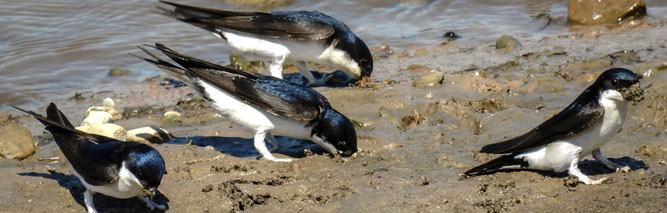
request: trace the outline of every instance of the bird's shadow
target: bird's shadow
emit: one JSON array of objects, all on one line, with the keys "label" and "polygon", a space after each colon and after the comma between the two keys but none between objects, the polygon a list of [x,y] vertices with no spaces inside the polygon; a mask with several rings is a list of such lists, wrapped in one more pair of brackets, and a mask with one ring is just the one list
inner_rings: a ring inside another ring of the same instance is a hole
[{"label": "bird's shadow", "polygon": [[[616,171],[608,168],[601,163],[595,160],[588,160],[580,161],[578,166],[581,172],[585,175],[590,176],[608,174],[615,173]],[[624,157],[620,158],[607,158],[611,161],[617,164],[622,166],[626,166],[630,167],[631,171],[642,169],[647,169],[649,168],[643,161],[634,159],[629,157]],[[563,178],[570,176],[567,172],[563,172],[557,173],[552,171],[548,171],[534,170],[536,172],[544,176]]]},{"label": "bird's shadow", "polygon": [[[335,72],[330,73],[326,73],[315,71],[310,71],[316,79],[324,83],[320,85],[312,85],[312,87],[347,87],[355,84],[358,80],[351,77],[344,72],[340,70],[336,70]],[[290,73],[288,74],[283,74],[283,79],[292,83],[301,85],[306,86],[308,83],[307,79],[300,73]]]},{"label": "bird's shadow", "polygon": [[[195,136],[193,137],[173,138],[166,143],[171,144],[176,144],[181,145],[188,144],[203,147],[211,146],[217,151],[236,157],[249,157],[260,158],[261,154],[254,148],[254,140],[251,138],[225,137],[215,136]],[[305,150],[310,150],[311,153],[320,155],[329,154],[322,147],[309,141],[302,140],[288,137],[277,136],[275,137],[281,148],[271,153],[279,153],[294,158],[302,158],[308,155]],[[271,149],[272,145],[269,143],[265,142],[267,148]]]},{"label": "bird's shadow", "polygon": [[[609,169],[601,163],[595,160],[585,160],[578,163],[580,164],[578,166],[582,173],[589,176],[607,174],[615,173],[617,171]],[[539,170],[527,169],[504,169],[482,174],[483,175],[487,175],[497,173],[509,173],[525,171],[532,171],[537,173],[543,176],[548,177],[565,178],[570,175],[566,172],[559,172]],[[622,166],[628,166],[633,171],[641,169],[645,169],[645,170],[649,168],[643,161],[628,157],[624,157],[620,158],[607,158],[611,161]]]},{"label": "bird's shadow", "polygon": [[[111,197],[98,193],[93,196],[95,208],[101,212],[162,212],[156,209],[152,211],[146,207],[145,203],[138,198],[120,199]],[[17,173],[19,176],[40,177],[48,179],[56,180],[60,186],[67,189],[78,204],[82,206],[85,210],[85,203],[83,194],[86,189],[81,182],[78,177],[72,174],[67,175],[67,174],[57,172],[53,170],[48,170],[49,173],[39,173],[35,172]],[[165,195],[158,191],[152,200],[158,204],[164,205],[168,208],[169,199]]]}]

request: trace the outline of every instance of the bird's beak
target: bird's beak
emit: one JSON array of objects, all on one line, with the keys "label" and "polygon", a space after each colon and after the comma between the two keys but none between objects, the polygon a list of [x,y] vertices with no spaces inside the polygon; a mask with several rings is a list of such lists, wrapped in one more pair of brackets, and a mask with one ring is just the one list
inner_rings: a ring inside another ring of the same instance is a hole
[{"label": "bird's beak", "polygon": [[156,194],[156,187],[150,187],[146,189],[143,189],[144,196],[149,196],[147,197],[153,198]]}]

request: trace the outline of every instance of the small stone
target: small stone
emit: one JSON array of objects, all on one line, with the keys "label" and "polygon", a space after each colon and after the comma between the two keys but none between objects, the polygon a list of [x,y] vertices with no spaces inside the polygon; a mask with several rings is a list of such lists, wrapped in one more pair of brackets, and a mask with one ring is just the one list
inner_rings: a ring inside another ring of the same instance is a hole
[{"label": "small stone", "polygon": [[170,121],[175,122],[181,122],[184,120],[184,116],[180,113],[175,111],[168,111],[163,114],[163,116],[164,118]]},{"label": "small stone", "polygon": [[521,47],[521,43],[514,37],[509,35],[502,35],[496,42],[495,47],[496,45],[496,49],[503,49],[507,48],[511,50],[513,50]]},{"label": "small stone", "polygon": [[444,79],[444,74],[440,72],[432,72],[427,74],[426,74],[419,77],[413,82],[413,86],[416,87],[434,87],[434,86],[442,84],[442,83]]},{"label": "small stone", "polygon": [[376,119],[367,117],[362,117],[350,116],[350,119],[354,126],[359,129],[374,129],[376,124]]},{"label": "small stone", "polygon": [[126,141],[127,139],[127,131],[121,126],[115,124],[107,123],[96,123],[91,125],[83,126],[76,127],[76,129],[87,133],[100,135],[116,139],[122,141]]},{"label": "small stone", "polygon": [[127,75],[129,74],[129,70],[127,69],[120,68],[116,67],[114,67],[110,69],[108,75],[112,77],[117,77]]},{"label": "small stone", "polygon": [[21,160],[31,156],[35,153],[35,144],[32,137],[31,133],[24,127],[16,123],[12,122],[6,122],[0,125],[0,157],[11,159],[16,159]]},{"label": "small stone", "polygon": [[113,108],[115,104],[113,100],[114,99],[109,98],[105,98],[102,103],[103,108],[104,107]]},{"label": "small stone", "polygon": [[134,129],[127,131],[127,137],[128,141],[138,142],[143,143],[163,143],[174,137],[166,130],[162,128],[155,126],[150,126],[148,127],[143,127]]},{"label": "small stone", "polygon": [[640,18],[646,15],[646,4],[641,0],[619,0],[611,1],[607,0],[601,1],[593,1],[569,0],[568,5],[568,20],[571,24],[586,25],[614,24],[618,24],[628,19]]},{"label": "small stone", "polygon": [[111,121],[113,117],[110,113],[103,111],[91,111],[87,113],[86,118],[82,121],[81,126],[90,126],[88,125],[107,123]]},{"label": "small stone", "polygon": [[403,147],[403,146],[404,145],[395,143],[391,143],[384,146],[384,148],[388,150],[393,150]]},{"label": "small stone", "polygon": [[90,113],[90,112],[95,111],[107,112],[108,113],[112,116],[111,120],[114,121],[120,120],[123,118],[123,114],[119,111],[113,108],[107,107],[97,107],[93,106],[88,108],[86,113],[86,117],[88,117]]}]

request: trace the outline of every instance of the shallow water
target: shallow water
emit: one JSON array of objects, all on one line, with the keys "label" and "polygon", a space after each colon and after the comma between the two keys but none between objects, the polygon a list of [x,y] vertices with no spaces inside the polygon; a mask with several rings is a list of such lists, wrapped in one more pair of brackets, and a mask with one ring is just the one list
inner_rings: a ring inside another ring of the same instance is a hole
[{"label": "shallow water", "polygon": [[[42,106],[50,100],[83,91],[117,90],[140,81],[146,77],[162,73],[126,53],[137,52],[135,46],[139,44],[161,42],[187,54],[214,61],[227,62],[229,50],[222,41],[199,29],[157,14],[151,11],[157,5],[157,1],[131,0],[106,1],[100,0],[79,1],[67,0],[39,1],[35,0],[11,1],[0,4],[0,71],[0,109],[5,109],[11,104],[33,107]],[[388,44],[392,46],[405,47],[443,42],[442,35],[448,31],[454,31],[463,37],[459,42],[473,42],[492,39],[502,34],[509,34],[529,38],[538,38],[542,35],[561,34],[567,32],[565,23],[567,1],[558,0],[518,1],[463,0],[443,1],[393,1],[373,0],[351,1],[319,1],[299,1],[278,10],[318,10],[331,15],[346,23],[369,45]],[[187,1],[191,4],[234,9],[254,9],[247,7],[233,6],[220,1]],[[667,2],[656,0],[648,0],[649,14],[663,14],[667,9]],[[132,74],[122,77],[108,77],[107,72],[112,67],[130,68]],[[544,22],[532,17],[541,13],[548,13],[555,20],[543,30]],[[404,3],[400,2],[426,2],[422,3]]]}]

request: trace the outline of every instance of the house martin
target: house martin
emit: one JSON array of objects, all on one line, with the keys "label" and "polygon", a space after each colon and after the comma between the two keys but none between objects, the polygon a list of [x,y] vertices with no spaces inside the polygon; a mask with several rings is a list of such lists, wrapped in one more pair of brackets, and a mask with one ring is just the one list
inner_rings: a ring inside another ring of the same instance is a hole
[{"label": "house martin", "polygon": [[162,3],[173,6],[173,9],[158,7],[162,14],[204,29],[225,40],[234,49],[245,54],[248,59],[255,60],[267,61],[267,68],[273,77],[282,78],[282,70],[285,60],[291,60],[301,73],[308,81],[310,86],[320,86],[325,85],[327,79],[316,79],[309,70],[307,62],[314,62],[340,69],[357,80],[363,77],[370,78],[373,67],[373,58],[366,44],[358,37],[343,23],[323,13],[316,11],[276,11],[272,13],[235,11],[207,8],[192,6],[161,0]]},{"label": "house martin", "polygon": [[44,128],[51,133],[56,143],[73,168],[75,174],[85,187],[84,198],[86,208],[89,213],[97,212],[93,202],[93,194],[98,193],[117,198],[123,199],[138,197],[146,203],[147,207],[152,210],[156,208],[164,211],[167,207],[154,203],[149,197],[155,196],[157,189],[161,182],[163,176],[166,172],[164,160],[154,148],[145,144],[133,142],[125,142],[99,135],[91,134],[76,130],[61,111],[57,108],[55,104],[51,103],[46,110],[47,117],[14,106],[15,108],[31,115],[47,127]]},{"label": "house martin", "polygon": [[[288,162],[292,160],[275,158],[270,152],[280,148],[273,135],[279,135],[312,141],[333,154],[340,154],[348,157],[357,151],[357,141],[355,129],[349,119],[331,107],[327,99],[322,95],[311,88],[296,84],[271,76],[267,76],[226,67],[178,53],[161,44],[155,44],[154,48],[160,51],[180,66],[175,65],[160,58],[143,47],[138,47],[152,58],[138,57],[152,64],[169,74],[184,81],[197,91],[222,114],[234,122],[255,131],[254,146],[263,157],[269,160],[277,162]],[[274,146],[272,150],[267,149],[265,139]]]},{"label": "house martin", "polygon": [[628,103],[635,103],[642,100],[643,92],[639,85],[638,77],[632,71],[621,68],[613,68],[602,73],[593,84],[589,87],[565,109],[525,134],[510,139],[505,141],[484,146],[480,153],[506,154],[467,171],[464,173],[471,176],[492,173],[502,169],[522,169],[547,170],[562,172],[567,170],[569,174],[578,178],[578,180],[586,184],[600,184],[607,179],[593,180],[579,170],[578,164],[581,159],[589,154],[606,167],[616,171],[629,172],[630,168],[610,161],[601,154],[600,147],[609,141],[620,131],[627,114]]}]

